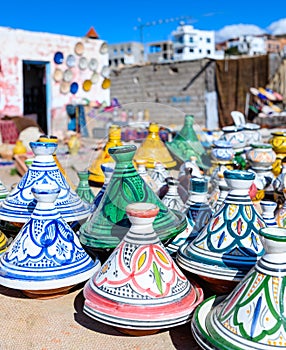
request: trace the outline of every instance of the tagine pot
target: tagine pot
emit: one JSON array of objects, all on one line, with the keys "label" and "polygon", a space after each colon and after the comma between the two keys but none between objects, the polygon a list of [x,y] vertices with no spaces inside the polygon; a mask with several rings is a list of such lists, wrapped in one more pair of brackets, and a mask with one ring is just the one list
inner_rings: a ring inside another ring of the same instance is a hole
[{"label": "tagine pot", "polygon": [[253,267],[258,259],[262,256],[264,251],[259,235],[260,229],[266,226],[264,220],[255,209],[249,195],[249,189],[254,179],[254,174],[247,171],[231,170],[233,171],[226,170],[224,173],[225,180],[230,190],[221,207],[212,217],[205,228],[200,232],[196,238],[187,245],[183,246],[178,250],[177,257],[177,261],[180,267],[198,276],[206,282],[211,290],[221,294],[229,293],[237,283],[241,281],[249,270]]},{"label": "tagine pot", "polygon": [[101,164],[101,168],[104,174],[104,182],[98,193],[96,195],[94,199],[92,208],[92,212],[94,212],[99,205],[100,202],[103,196],[112,176],[114,170],[115,162],[111,162],[109,163],[105,163]]},{"label": "tagine pot", "polygon": [[234,151],[232,145],[229,141],[219,140],[217,140],[213,142],[213,144],[211,152],[211,157],[213,161],[217,163],[220,162],[227,162],[225,163],[231,162],[234,157]]},{"label": "tagine pot", "polygon": [[57,143],[47,142],[31,142],[30,145],[35,155],[35,159],[19,182],[5,199],[2,203],[2,207],[0,207],[0,219],[4,221],[19,223],[25,223],[30,217],[36,205],[36,200],[32,192],[32,188],[36,185],[46,183],[52,184],[60,188],[60,192],[56,200],[55,205],[66,222],[73,222],[79,220],[86,219],[90,212],[90,205],[82,201],[78,195],[70,186],[58,167],[54,159],[53,155],[57,147]]},{"label": "tagine pot", "polygon": [[160,138],[159,133],[159,125],[156,123],[150,123],[148,130],[148,135],[138,148],[134,156],[134,161],[137,162],[137,160],[146,160],[146,168],[154,168],[155,163],[159,161],[163,164],[165,168],[169,169],[175,167],[177,163],[173,158],[168,149]]},{"label": "tagine pot", "polygon": [[252,169],[272,169],[272,166],[276,159],[276,153],[272,150],[272,145],[264,143],[255,143],[257,144],[252,143],[251,146],[250,150],[246,153],[246,157]]},{"label": "tagine pot", "polygon": [[245,277],[225,299],[217,301],[215,297],[206,300],[196,309],[191,325],[193,334],[195,339],[202,349],[231,350],[260,350],[285,349],[286,345],[286,334],[285,332],[286,324],[284,312],[284,307],[286,276],[286,230],[282,228],[268,228],[261,229],[260,233],[265,252],[255,265],[248,273]]},{"label": "tagine pot", "polygon": [[57,297],[67,293],[74,286],[89,279],[100,267],[100,263],[98,259],[92,260],[82,247],[76,235],[65,221],[55,206],[56,199],[60,192],[60,188],[54,185],[44,182],[31,188],[37,203],[29,219],[22,228],[7,250],[0,258],[0,284],[9,288],[22,290],[24,294],[32,298],[44,299]]},{"label": "tagine pot", "polygon": [[138,173],[133,164],[133,159],[136,149],[136,145],[127,145],[125,146],[113,147],[108,150],[115,161],[115,167],[112,176],[98,207],[91,215],[87,221],[80,227],[79,232],[80,241],[90,252],[94,251],[101,256],[107,257],[123,238],[129,229],[131,224],[126,213],[126,206],[131,203],[136,202],[143,202],[147,201],[152,203],[159,207],[159,212],[154,222],[154,228],[164,244],[177,235],[183,232],[187,229],[187,219],[183,213],[168,208],[145,182]]},{"label": "tagine pot", "polygon": [[139,202],[127,205],[126,211],[131,223],[131,227],[121,242],[103,265],[99,272],[92,277],[86,284],[84,288],[84,295],[85,299],[83,311],[92,318],[117,328],[120,332],[131,335],[144,335],[153,334],[162,329],[173,327],[188,322],[194,309],[203,299],[203,291],[196,283],[186,278],[164,247],[153,228],[153,222],[160,209],[155,204]]},{"label": "tagine pot", "polygon": [[171,142],[166,142],[166,145],[169,150],[180,162],[184,162],[189,160],[194,155],[197,159],[198,166],[204,169],[208,169],[210,166],[210,161],[208,156],[202,144],[199,140],[193,126],[194,122],[194,115],[185,115],[184,124],[181,130],[177,132],[177,133]]},{"label": "tagine pot", "polygon": [[81,170],[83,171],[78,171],[77,173],[79,180],[79,182],[77,186],[75,191],[79,196],[82,200],[82,201],[88,203],[86,204],[90,205],[94,202],[95,196],[91,188],[90,187],[88,179],[89,179],[89,171],[87,170]]}]

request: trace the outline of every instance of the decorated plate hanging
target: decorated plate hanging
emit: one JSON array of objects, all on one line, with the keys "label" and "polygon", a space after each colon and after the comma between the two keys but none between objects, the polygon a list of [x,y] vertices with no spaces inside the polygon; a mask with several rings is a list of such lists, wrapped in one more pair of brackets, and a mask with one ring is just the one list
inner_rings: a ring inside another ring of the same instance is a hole
[{"label": "decorated plate hanging", "polygon": [[96,70],[98,66],[98,62],[95,58],[91,58],[93,59],[90,59],[88,66],[90,70],[95,71],[96,71]]},{"label": "decorated plate hanging", "polygon": [[74,50],[77,55],[82,55],[84,51],[84,46],[82,42],[77,42],[75,46]]},{"label": "decorated plate hanging", "polygon": [[81,57],[79,61],[79,67],[81,70],[85,70],[88,66],[88,62],[86,58],[87,57]]},{"label": "decorated plate hanging", "polygon": [[64,56],[62,52],[59,51],[55,53],[54,58],[54,62],[57,64],[62,64],[64,60]]},{"label": "decorated plate hanging", "polygon": [[89,92],[92,86],[92,84],[91,80],[88,79],[84,81],[83,84],[83,90],[87,92],[88,90]]},{"label": "decorated plate hanging", "polygon": [[71,68],[75,66],[76,64],[76,57],[72,54],[71,54],[67,56],[66,63],[69,68]]},{"label": "decorated plate hanging", "polygon": [[70,84],[68,82],[64,81],[62,81],[60,85],[60,92],[63,94],[67,94],[70,90]]},{"label": "decorated plate hanging", "polygon": [[78,86],[79,87],[77,82],[73,82],[70,86],[70,91],[72,94],[76,94],[78,90]]},{"label": "decorated plate hanging", "polygon": [[70,82],[72,80],[73,76],[73,74],[71,70],[69,69],[68,69],[64,71],[63,76],[63,80],[67,82]]},{"label": "decorated plate hanging", "polygon": [[60,82],[63,78],[63,71],[61,69],[57,68],[56,68],[54,72],[54,73],[53,77],[56,82]]}]

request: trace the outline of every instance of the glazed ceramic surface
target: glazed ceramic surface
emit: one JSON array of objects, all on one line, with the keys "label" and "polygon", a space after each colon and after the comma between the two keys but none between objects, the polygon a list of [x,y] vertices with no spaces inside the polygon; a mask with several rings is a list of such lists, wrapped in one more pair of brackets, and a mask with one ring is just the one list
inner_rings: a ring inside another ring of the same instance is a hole
[{"label": "glazed ceramic surface", "polygon": [[30,145],[35,155],[35,159],[15,188],[11,191],[9,196],[4,200],[0,209],[0,219],[12,222],[25,222],[28,220],[36,205],[36,201],[32,192],[32,188],[36,185],[41,184],[46,182],[57,185],[60,189],[60,193],[56,200],[55,205],[64,219],[68,222],[84,219],[90,214],[90,206],[83,202],[75,191],[73,191],[60,171],[54,160],[53,155],[57,147],[57,143],[31,142]]},{"label": "glazed ceramic surface", "polygon": [[274,151],[278,154],[286,154],[286,132],[284,131],[279,131],[271,133],[272,137],[270,138],[269,142],[273,147]]},{"label": "glazed ceramic surface", "polygon": [[146,168],[146,160],[143,160],[137,159],[136,163],[137,167],[138,174],[142,177],[144,181],[148,184],[155,193],[159,190],[159,186],[151,176],[148,172]]},{"label": "glazed ceramic surface", "polygon": [[173,209],[178,211],[182,211],[184,207],[184,204],[179,194],[178,189],[179,181],[173,178],[169,178],[167,181],[168,186],[168,190],[166,194],[163,198],[162,201],[168,208]]},{"label": "glazed ceramic surface", "polygon": [[151,170],[150,175],[150,176],[154,181],[158,188],[157,193],[160,188],[167,184],[166,179],[171,176],[170,175],[169,171],[167,170],[161,162],[156,162],[153,169]]},{"label": "glazed ceramic surface", "polygon": [[265,222],[267,227],[271,226],[271,227],[275,226],[274,227],[278,226],[277,222],[275,218],[275,212],[277,205],[277,203],[272,201],[271,201],[264,200],[260,201],[260,204],[262,212],[262,216]]},{"label": "glazed ceramic surface", "polygon": [[242,125],[244,134],[246,139],[246,145],[250,145],[254,143],[260,143],[262,138],[261,136],[260,129],[261,128],[260,125],[253,123],[244,123],[246,124]]},{"label": "glazed ceramic surface", "polygon": [[286,334],[285,329],[284,306],[286,268],[286,233],[285,229],[279,228],[263,228],[260,232],[265,250],[264,254],[230,295],[216,305],[213,305],[214,298],[207,300],[200,305],[195,314],[192,323],[192,328],[195,338],[203,349],[233,350],[242,349],[240,350],[253,349],[257,350],[284,349],[286,346]]},{"label": "glazed ceramic surface", "polygon": [[84,312],[95,319],[116,327],[144,330],[166,328],[185,323],[189,320],[193,309],[203,300],[203,292],[199,287],[188,280],[180,270],[167,252],[154,231],[152,224],[160,209],[153,203],[132,203],[127,206],[126,211],[131,222],[131,227],[121,242],[103,265],[100,271],[91,278],[84,288]]},{"label": "glazed ceramic surface", "polygon": [[246,156],[248,161],[253,169],[257,168],[261,168],[266,169],[264,168],[272,169],[272,165],[276,159],[276,155],[272,148],[271,144],[259,143],[257,144],[251,144],[251,149],[247,152]]},{"label": "glazed ceramic surface", "polygon": [[200,276],[220,280],[225,280],[240,281],[263,253],[263,248],[258,233],[261,228],[265,227],[265,223],[262,217],[257,213],[249,196],[248,191],[254,179],[254,174],[246,171],[232,170],[233,171],[225,170],[224,177],[230,189],[229,193],[225,199],[224,203],[220,208],[212,217],[208,224],[190,244],[181,247],[178,252],[177,259],[179,265],[187,270]]},{"label": "glazed ceramic surface", "polygon": [[209,160],[207,156],[206,157],[206,152],[204,148],[198,138],[196,133],[193,128],[194,120],[194,115],[186,115],[185,117],[184,124],[181,130],[179,131],[171,142],[166,142],[166,145],[172,154],[174,154],[180,161],[184,162],[188,160],[193,156],[197,157],[197,162],[199,166],[205,169],[209,167]]},{"label": "glazed ceramic surface", "polygon": [[216,162],[225,161],[227,162],[232,161],[232,160],[234,156],[234,151],[230,142],[222,140],[217,140],[213,142],[213,147],[211,151],[211,155],[212,159]]},{"label": "glazed ceramic surface", "polygon": [[146,160],[146,168],[154,168],[156,162],[160,161],[166,169],[172,168],[176,166],[176,162],[173,158],[169,151],[159,136],[159,125],[156,123],[150,123],[147,136],[140,146],[137,150],[134,156],[134,161],[141,160]]},{"label": "glazed ceramic surface", "polygon": [[0,179],[0,203],[8,196],[9,192],[2,182],[1,181]]},{"label": "glazed ceramic surface", "polygon": [[43,181],[41,184],[36,185],[31,190],[35,197],[37,203],[30,218],[22,228],[6,252],[1,256],[0,263],[0,284],[10,288],[25,290],[48,290],[77,284],[86,280],[92,276],[100,267],[100,260],[93,261],[82,248],[77,237],[69,226],[64,220],[55,206],[54,203],[61,190],[58,186]]},{"label": "glazed ceramic surface", "polygon": [[7,238],[4,233],[0,230],[0,255],[4,253],[6,250],[9,244],[9,242]]},{"label": "glazed ceramic surface", "polygon": [[108,152],[109,148],[114,147],[122,146],[123,144],[121,140],[121,130],[120,126],[116,125],[112,125],[109,127],[108,136],[108,140],[105,145],[103,149],[99,153],[95,160],[92,163],[89,169],[90,174],[89,179],[89,180],[99,184],[103,185],[104,181],[104,174],[101,168],[102,163],[106,163],[113,162],[113,159]]},{"label": "glazed ceramic surface", "polygon": [[127,205],[136,201],[141,202],[147,201],[156,204],[159,208],[159,212],[154,222],[154,227],[159,235],[160,239],[164,242],[182,232],[187,228],[187,220],[184,214],[171,210],[165,205],[145,182],[138,173],[133,164],[133,157],[137,148],[134,144],[129,146],[114,147],[109,149],[110,154],[114,159],[116,163],[112,176],[98,207],[87,222],[82,225],[79,232],[81,243],[92,248],[99,248],[104,249],[115,248],[127,232],[130,226],[130,222],[128,219],[125,209]]},{"label": "glazed ceramic surface", "polygon": [[77,174],[79,178],[79,182],[77,188],[76,187],[76,192],[83,201],[89,204],[91,204],[94,202],[95,196],[89,185],[88,179],[89,177],[89,172],[86,170],[82,170],[84,171],[78,171]]},{"label": "glazed ceramic surface", "polygon": [[246,138],[243,132],[243,128],[242,127],[232,126],[226,126],[222,128],[223,132],[223,134],[220,139],[220,140],[224,140],[230,143],[232,146],[235,152],[238,152],[239,150],[243,150],[246,145]]},{"label": "glazed ceramic surface", "polygon": [[112,176],[114,169],[115,163],[113,162],[109,162],[111,163],[105,163],[101,164],[101,168],[104,174],[104,183],[101,188],[100,190],[95,197],[94,200],[92,208],[92,212],[94,212],[99,205],[100,202],[103,196]]}]

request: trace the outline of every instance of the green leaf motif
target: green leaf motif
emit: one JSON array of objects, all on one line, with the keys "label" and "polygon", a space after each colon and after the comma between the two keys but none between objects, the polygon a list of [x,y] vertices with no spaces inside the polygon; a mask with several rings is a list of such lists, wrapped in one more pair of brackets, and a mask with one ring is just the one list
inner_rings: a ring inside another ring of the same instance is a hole
[{"label": "green leaf motif", "polygon": [[153,263],[153,271],[157,287],[161,295],[163,294],[162,283],[162,281],[161,276],[156,263],[154,261]]}]

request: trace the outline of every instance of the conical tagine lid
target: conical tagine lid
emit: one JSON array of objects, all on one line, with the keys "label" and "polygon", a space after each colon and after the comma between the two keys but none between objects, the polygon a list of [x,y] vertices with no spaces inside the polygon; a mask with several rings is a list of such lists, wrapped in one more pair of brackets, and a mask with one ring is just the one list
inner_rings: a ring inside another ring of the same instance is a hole
[{"label": "conical tagine lid", "polygon": [[57,143],[35,142],[31,142],[30,145],[35,155],[35,159],[17,185],[10,193],[8,197],[4,200],[0,209],[0,219],[12,222],[25,222],[29,219],[32,212],[36,205],[36,201],[31,190],[34,186],[45,182],[56,185],[60,188],[60,192],[55,202],[55,206],[59,211],[64,219],[68,222],[84,219],[90,214],[90,205],[82,201],[78,195],[70,186],[56,164],[54,160],[53,154],[57,147]]},{"label": "conical tagine lid", "polygon": [[148,130],[148,135],[137,150],[134,157],[134,161],[141,160],[146,160],[146,168],[154,168],[156,162],[160,161],[164,166],[166,168],[171,168],[175,167],[177,162],[175,161],[167,148],[164,143],[160,138],[159,133],[159,125],[156,123],[151,123]]},{"label": "conical tagine lid", "polygon": [[94,262],[87,254],[81,246],[77,237],[70,227],[63,219],[54,204],[56,197],[60,194],[60,189],[53,184],[44,183],[37,185],[31,189],[37,200],[36,206],[28,221],[22,228],[7,250],[0,258],[0,284],[10,288],[25,290],[47,290],[69,286],[85,281],[91,277],[100,267],[100,263],[98,259]]},{"label": "conical tagine lid", "polygon": [[179,131],[171,142],[166,142],[166,145],[170,152],[176,156],[180,161],[184,162],[190,160],[194,155],[197,159],[197,163],[201,168],[206,168],[210,166],[210,160],[206,154],[205,150],[198,138],[193,128],[194,117],[191,115],[186,115],[185,117],[184,124],[181,130]]},{"label": "conical tagine lid", "polygon": [[215,302],[214,297],[203,302],[197,310],[192,323],[192,328],[195,338],[203,349],[231,350],[235,350],[239,349],[244,350],[259,350],[286,349],[286,341],[285,298],[286,274],[286,230],[283,228],[277,228],[270,227],[261,229],[260,233],[265,251],[265,253],[257,263],[237,286],[228,297],[214,306]]},{"label": "conical tagine lid", "polygon": [[91,278],[84,288],[84,295],[85,299],[84,312],[93,318],[116,327],[144,330],[170,327],[182,324],[188,321],[193,310],[203,299],[202,289],[189,281],[179,269],[162,244],[154,231],[152,224],[159,210],[154,204],[141,202],[127,205],[126,211],[132,224],[131,228],[123,239],[104,264],[99,272]]},{"label": "conical tagine lid", "polygon": [[236,170],[225,170],[224,175],[225,179],[230,189],[230,191],[219,211],[214,214],[208,224],[190,244],[181,248],[178,253],[178,264],[182,267],[198,275],[218,279],[240,281],[245,275],[255,264],[258,258],[261,257],[264,251],[259,236],[259,230],[266,226],[263,219],[255,209],[249,196],[248,191],[254,179],[254,175],[252,172]]},{"label": "conical tagine lid", "polygon": [[136,202],[150,202],[159,207],[159,212],[154,222],[154,227],[160,238],[164,242],[169,238],[177,235],[185,230],[187,226],[187,221],[185,215],[179,212],[174,211],[165,206],[159,198],[145,182],[138,173],[133,164],[133,157],[136,150],[136,145],[127,145],[125,146],[113,147],[109,149],[110,154],[114,159],[116,163],[112,176],[98,207],[88,220],[82,225],[79,232],[80,236],[80,240],[82,244],[92,248],[114,249],[117,246],[127,232],[130,226],[130,222],[126,213],[126,206],[131,203]]}]

